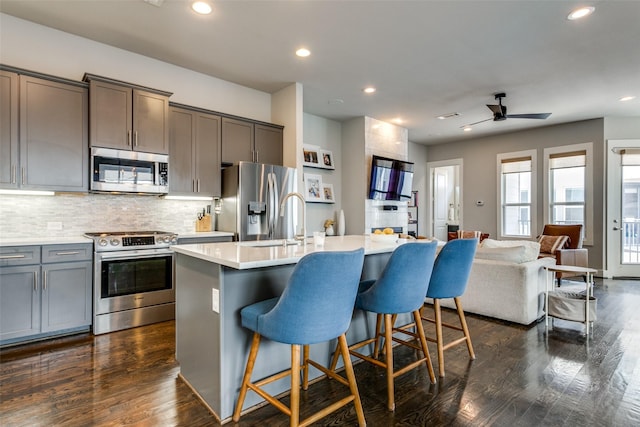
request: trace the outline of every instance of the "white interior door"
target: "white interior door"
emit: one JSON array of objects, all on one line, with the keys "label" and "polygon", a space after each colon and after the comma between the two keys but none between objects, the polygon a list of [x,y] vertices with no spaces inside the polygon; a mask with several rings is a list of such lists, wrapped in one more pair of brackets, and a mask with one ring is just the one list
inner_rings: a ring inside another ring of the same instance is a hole
[{"label": "white interior door", "polygon": [[447,237],[448,225],[461,225],[461,210],[462,191],[461,186],[462,178],[462,159],[455,159],[446,161],[428,163],[429,177],[430,182],[428,187],[430,192],[428,207],[428,212],[431,235],[439,240],[447,241]]},{"label": "white interior door", "polygon": [[610,277],[640,277],[640,140],[610,140],[607,144],[607,207],[605,234],[607,249],[605,276]]}]

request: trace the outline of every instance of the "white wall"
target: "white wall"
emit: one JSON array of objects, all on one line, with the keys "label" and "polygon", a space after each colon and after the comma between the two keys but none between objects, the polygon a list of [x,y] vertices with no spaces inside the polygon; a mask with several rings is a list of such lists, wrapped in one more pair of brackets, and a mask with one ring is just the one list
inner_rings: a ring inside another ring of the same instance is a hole
[{"label": "white wall", "polygon": [[[348,159],[344,159],[341,153],[342,140],[341,135],[341,126],[339,122],[306,113],[303,113],[303,120],[303,144],[317,146],[331,151],[333,155],[335,170],[331,170],[299,166],[298,171],[322,176],[323,183],[332,183],[334,190],[335,204],[319,203],[307,203],[307,235],[315,231],[322,231],[325,219],[333,219],[336,223],[333,227],[337,234],[337,217],[342,205],[343,194],[341,185],[343,173],[343,167],[349,168]],[[298,158],[302,161],[302,151],[300,151]]]},{"label": "white wall", "polygon": [[270,94],[245,87],[170,64],[33,23],[0,13],[0,62],[3,64],[74,80],[80,81],[86,72],[173,93],[170,101],[267,122],[271,122],[271,98]]}]

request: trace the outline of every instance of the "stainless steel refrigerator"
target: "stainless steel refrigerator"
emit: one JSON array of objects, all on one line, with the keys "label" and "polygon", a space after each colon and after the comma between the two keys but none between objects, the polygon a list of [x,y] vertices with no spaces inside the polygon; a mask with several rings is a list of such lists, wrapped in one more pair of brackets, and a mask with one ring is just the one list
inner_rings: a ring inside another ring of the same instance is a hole
[{"label": "stainless steel refrigerator", "polygon": [[297,219],[297,213],[302,209],[296,197],[288,199],[282,211],[280,205],[285,196],[289,193],[297,191],[297,169],[280,166],[245,162],[225,168],[222,174],[222,205],[218,220],[218,230],[234,232],[238,241],[256,240],[293,239],[295,235],[295,223]]}]

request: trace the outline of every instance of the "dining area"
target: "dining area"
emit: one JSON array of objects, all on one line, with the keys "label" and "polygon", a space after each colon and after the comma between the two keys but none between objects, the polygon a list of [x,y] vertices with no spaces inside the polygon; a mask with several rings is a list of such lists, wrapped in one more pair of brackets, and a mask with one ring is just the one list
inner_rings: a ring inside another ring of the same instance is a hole
[{"label": "dining area", "polygon": [[[364,236],[327,237],[323,246],[242,247],[235,243],[176,246],[176,358],[180,365],[180,376],[219,422],[240,422],[267,403],[288,416],[291,426],[307,426],[348,405],[351,418],[344,423],[366,425],[366,405],[361,398],[354,364],[364,362],[386,378],[384,394],[375,398],[384,400],[387,412],[393,413],[395,406],[395,382],[411,371],[419,372],[420,381],[433,386],[446,375],[444,351],[463,343],[470,361],[475,358],[472,341],[458,297],[463,294],[477,245],[477,239],[458,239],[439,246],[437,241],[375,242]],[[439,302],[447,297],[455,300],[457,308],[456,322],[444,322]],[[332,391],[320,403],[307,401],[308,392],[328,382]],[[445,343],[443,329],[455,330],[456,337]],[[434,324],[426,334],[424,325]]]}]

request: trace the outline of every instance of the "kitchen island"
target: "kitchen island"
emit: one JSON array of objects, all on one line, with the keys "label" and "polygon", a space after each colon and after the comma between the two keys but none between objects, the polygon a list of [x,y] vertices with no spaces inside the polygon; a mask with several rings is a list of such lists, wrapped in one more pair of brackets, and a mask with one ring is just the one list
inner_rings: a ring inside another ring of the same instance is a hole
[{"label": "kitchen island", "polygon": [[[311,238],[306,245],[285,245],[280,242],[239,242],[181,245],[172,246],[176,256],[176,357],[180,365],[180,377],[185,381],[221,422],[230,421],[241,382],[253,333],[241,326],[240,310],[246,306],[281,294],[295,265],[304,255],[318,251],[338,251],[365,248],[365,257],[362,279],[375,279],[383,269],[391,253],[399,244],[371,242],[366,236],[326,237],[324,248],[315,248]],[[252,378],[258,378],[286,369],[290,366],[290,346],[262,340]],[[348,342],[355,342],[374,335],[375,315],[356,312],[347,335]],[[334,341],[311,345],[311,358],[327,365],[336,345]],[[267,388],[274,396],[287,391],[290,384],[288,378],[271,384]],[[257,394],[249,392],[245,401],[244,410],[264,402]],[[312,368],[309,378],[316,378],[322,374]]]}]

